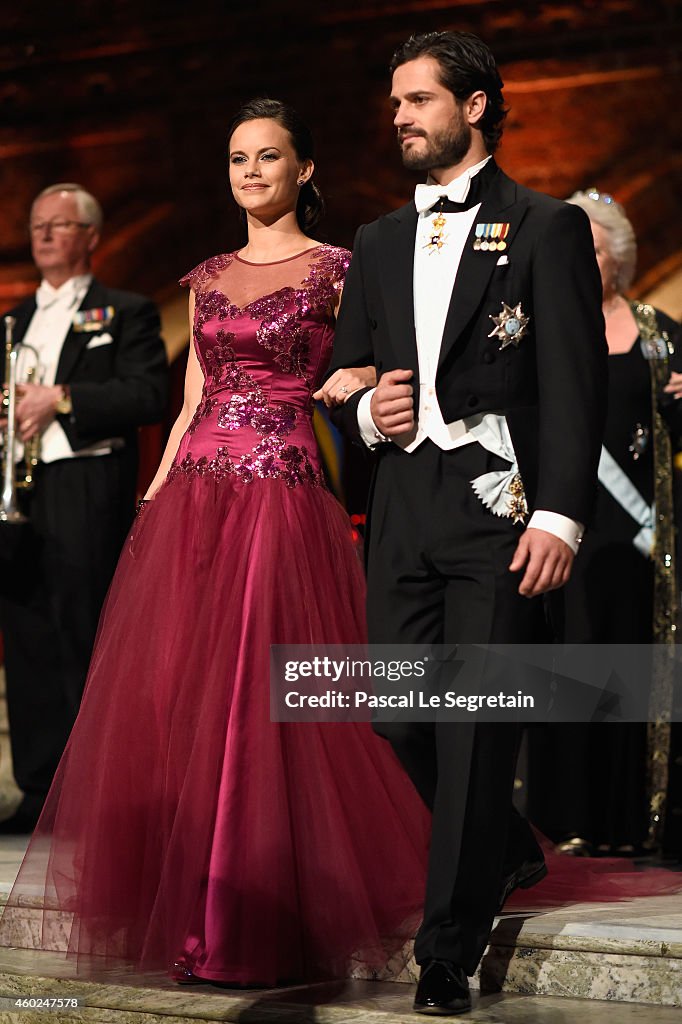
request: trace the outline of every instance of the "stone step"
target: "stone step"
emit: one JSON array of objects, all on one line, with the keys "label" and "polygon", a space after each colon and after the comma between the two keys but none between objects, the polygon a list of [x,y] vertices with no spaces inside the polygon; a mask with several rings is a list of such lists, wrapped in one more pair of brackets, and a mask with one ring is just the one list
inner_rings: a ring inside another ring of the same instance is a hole
[{"label": "stone step", "polygon": [[[473,987],[498,991],[654,1004],[661,1006],[682,1007],[682,894],[605,904],[582,904],[544,912],[531,911],[504,914],[496,921],[489,948],[472,983]],[[352,977],[369,980],[417,982],[418,970],[408,947],[385,970],[377,974],[357,964],[352,971]]]},{"label": "stone step", "polygon": [[[559,912],[530,915],[505,915],[496,922],[490,945],[472,982],[472,990],[646,1004],[678,1008],[682,1006],[682,897],[666,897],[653,900],[635,900],[634,904],[579,907]],[[69,914],[55,914],[49,921],[49,932],[45,932],[37,897],[33,903],[29,898],[16,916],[12,941],[22,947],[29,942],[48,941],[56,948],[62,947],[69,928]],[[374,972],[356,963],[350,973],[352,980],[415,984],[418,972],[408,946],[383,972]],[[676,918],[676,926],[654,923],[657,913],[664,919]],[[675,899],[678,907],[662,905]]]},{"label": "stone step", "polygon": [[[629,1004],[671,1009],[681,1019],[678,1008],[682,1007],[682,894],[605,904],[580,904],[544,912],[518,910],[497,919],[489,947],[471,987],[477,991],[503,993],[566,1000],[581,999],[583,1007],[603,1001],[616,1002],[624,1009]],[[23,991],[39,991],[41,972],[49,967],[54,984],[81,984],[72,963],[57,954],[22,949],[0,951],[0,963],[5,964],[0,994],[12,983]],[[381,973],[355,962],[350,971],[352,984],[384,984],[409,1003],[410,985],[416,983],[417,971],[409,944]],[[0,906],[5,902],[27,844],[24,837],[0,837]],[[25,898],[13,938],[20,947],[41,935],[40,893]],[[59,946],[68,930],[69,916],[62,913],[51,920],[50,937]],[[346,1017],[300,1017],[300,1021],[342,1020]],[[280,990],[267,996],[268,1006],[287,994]],[[168,988],[164,975],[156,975],[153,990],[158,985]],[[239,1019],[250,1021],[262,1018],[247,1016]],[[233,995],[243,1012],[245,1004]],[[360,989],[352,991],[385,991]]]},{"label": "stone step", "polygon": [[[207,986],[179,987],[161,974],[136,975],[109,970],[90,977],[77,977],[74,966],[51,954],[0,949],[0,1021],[15,1021],[20,1024],[99,1022],[103,1024],[187,1024],[191,1022],[255,1024],[401,1024],[425,1020],[412,1012],[414,986],[364,981],[350,981],[334,984],[303,986],[271,990],[221,990]],[[474,993],[472,1011],[456,1019],[467,1024],[585,1024],[586,1019],[592,1024],[679,1024],[679,1009],[660,1007],[527,995]]]}]

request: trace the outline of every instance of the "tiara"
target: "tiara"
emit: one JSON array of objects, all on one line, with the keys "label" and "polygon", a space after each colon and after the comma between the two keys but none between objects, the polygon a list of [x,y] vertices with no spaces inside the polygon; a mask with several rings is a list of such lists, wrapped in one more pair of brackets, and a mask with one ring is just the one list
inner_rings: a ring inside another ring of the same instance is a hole
[{"label": "tiara", "polygon": [[601,192],[593,187],[585,190],[586,197],[596,202],[602,202],[607,205],[612,205],[617,206],[619,205],[615,199],[608,193]]}]

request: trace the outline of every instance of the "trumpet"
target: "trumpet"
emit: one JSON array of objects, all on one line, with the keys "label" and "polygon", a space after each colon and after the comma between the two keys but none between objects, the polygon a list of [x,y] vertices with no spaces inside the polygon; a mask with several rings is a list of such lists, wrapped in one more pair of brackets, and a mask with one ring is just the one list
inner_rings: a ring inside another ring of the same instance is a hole
[{"label": "trumpet", "polygon": [[[24,445],[24,473],[17,478],[16,467],[16,459],[18,442],[16,413],[17,401],[17,389],[20,384],[31,383],[38,377],[39,357],[37,352],[32,346],[24,344],[13,345],[13,331],[16,321],[14,317],[8,315],[4,317],[5,333],[5,371],[2,392],[2,411],[7,421],[3,432],[1,461],[0,465],[2,472],[2,494],[0,500],[0,522],[19,523],[25,522],[27,518],[18,507],[17,491],[30,488],[33,483],[33,473],[40,457],[40,439],[38,435]],[[18,360],[21,352],[31,352],[36,363],[27,370],[24,381],[18,382]]]}]

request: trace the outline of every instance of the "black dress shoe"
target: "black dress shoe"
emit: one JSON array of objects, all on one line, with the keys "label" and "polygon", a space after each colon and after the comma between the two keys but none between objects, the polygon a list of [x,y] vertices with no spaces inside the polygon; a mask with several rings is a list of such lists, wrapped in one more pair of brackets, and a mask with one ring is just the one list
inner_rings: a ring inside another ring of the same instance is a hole
[{"label": "black dress shoe", "polygon": [[544,859],[538,860],[528,860],[521,863],[517,869],[503,879],[498,902],[498,914],[502,911],[507,899],[518,888],[527,889],[540,882],[548,873]]},{"label": "black dress shoe", "polygon": [[471,1000],[467,976],[463,969],[448,961],[442,960],[432,960],[422,968],[414,1003],[414,1010],[418,1013],[443,1016],[461,1014],[471,1009]]}]

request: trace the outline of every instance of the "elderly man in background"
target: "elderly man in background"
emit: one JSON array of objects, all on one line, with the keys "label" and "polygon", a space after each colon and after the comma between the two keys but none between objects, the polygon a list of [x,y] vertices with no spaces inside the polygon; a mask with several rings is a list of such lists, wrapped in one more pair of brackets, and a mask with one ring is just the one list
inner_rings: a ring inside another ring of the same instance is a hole
[{"label": "elderly man in background", "polygon": [[144,297],[106,287],[93,278],[90,260],[99,240],[103,213],[96,199],[77,184],[63,182],[43,190],[33,202],[30,219],[32,254],[42,279],[35,295],[10,312],[15,319],[14,340],[32,347],[39,359],[39,381],[20,387],[16,413],[18,435],[22,443],[39,436],[40,460],[34,474],[34,486],[23,494],[23,510],[31,521],[11,559],[4,559],[0,576],[0,623],[4,640],[7,695],[14,774],[24,798],[13,816],[0,823],[0,833],[29,833],[36,822],[79,707],[102,603],[133,516],[138,458],[137,427],[159,421],[167,401],[167,364],[156,306]]}]

